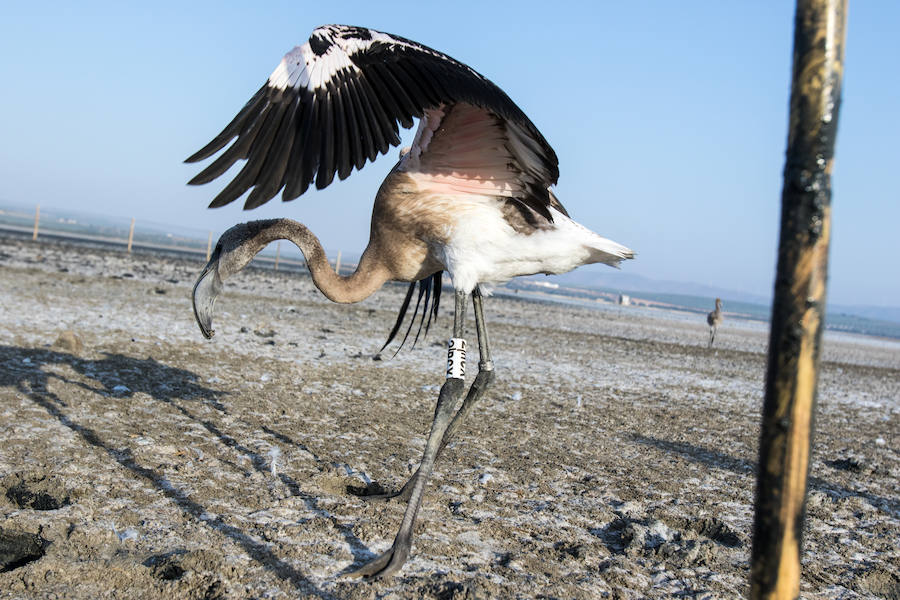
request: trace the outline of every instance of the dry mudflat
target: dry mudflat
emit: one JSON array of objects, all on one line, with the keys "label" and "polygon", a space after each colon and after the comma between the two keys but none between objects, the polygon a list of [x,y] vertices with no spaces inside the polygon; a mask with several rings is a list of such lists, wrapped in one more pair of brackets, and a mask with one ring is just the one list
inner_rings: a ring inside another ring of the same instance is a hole
[{"label": "dry mudflat", "polygon": [[[391,285],[357,306],[329,304],[303,275],[251,268],[228,282],[217,306],[215,339],[206,342],[194,323],[188,296],[201,261],[0,236],[0,598],[435,598],[737,598],[746,596],[766,340],[764,325],[726,318],[714,350],[707,350],[704,318],[664,311],[603,305],[580,307],[495,296],[485,303],[498,380],[437,466],[418,518],[411,558],[397,577],[374,582],[349,579],[344,574],[390,545],[403,513],[402,502],[367,502],[346,490],[375,481],[391,489],[413,472],[422,451],[444,365],[450,299],[425,342],[373,361],[393,321],[405,288]],[[825,341],[810,478],[802,598],[900,598],[900,343],[872,338],[828,334]]]}]

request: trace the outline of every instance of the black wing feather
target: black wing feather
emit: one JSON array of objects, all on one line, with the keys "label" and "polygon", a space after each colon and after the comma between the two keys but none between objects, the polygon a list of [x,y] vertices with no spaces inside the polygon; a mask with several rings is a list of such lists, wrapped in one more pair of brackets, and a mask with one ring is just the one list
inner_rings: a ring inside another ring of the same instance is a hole
[{"label": "black wing feather", "polygon": [[[399,105],[395,97],[389,90],[387,84],[384,80],[381,71],[381,65],[376,64],[365,71],[366,79],[374,91],[373,100],[378,102],[382,107],[384,114],[384,118],[382,121],[382,128],[392,130],[395,138],[399,132],[397,121],[398,120],[412,124],[411,118],[404,117],[403,110]],[[389,133],[385,130],[386,137],[390,137]]]},{"label": "black wing feather", "polygon": [[[404,345],[414,323],[423,295],[425,296],[422,319],[428,314],[424,329],[424,336],[427,337],[431,323],[437,319],[442,286],[443,271],[440,271],[426,278],[410,284],[394,325],[386,341],[379,351],[379,354],[394,340],[401,326],[408,311],[412,296],[417,286],[419,287],[419,293],[416,305],[411,316],[411,320],[404,337],[393,356],[397,355]],[[423,327],[420,319],[420,325],[414,341],[413,347],[418,340]],[[431,302],[431,306],[429,310],[429,297]]]},{"label": "black wing feather", "polygon": [[418,282],[412,282],[409,286],[406,295],[399,311],[398,316],[394,325],[392,328],[386,341],[379,351],[380,352],[384,350],[394,339],[401,326],[408,309],[412,296]]},{"label": "black wing feather", "polygon": [[[343,75],[340,75],[345,111],[347,116],[348,134],[351,148],[349,154],[351,166],[360,169],[364,166],[366,159],[366,152],[364,136],[365,127],[360,125],[362,118],[361,110],[353,88]],[[349,169],[341,179],[351,174]]]},{"label": "black wing feather", "polygon": [[284,175],[289,161],[292,143],[297,130],[296,121],[300,106],[295,98],[286,108],[286,113],[269,150],[266,160],[258,176],[258,180],[265,183],[256,186],[249,195],[244,205],[244,209],[252,209],[264,203],[274,195],[284,184]]},{"label": "black wing feather", "polygon": [[423,286],[425,294],[424,307],[420,319],[416,335],[413,342],[413,348],[417,343],[425,323],[426,315],[430,315],[429,306],[431,295],[432,287],[430,284],[431,280],[430,278],[426,280],[430,283]]},{"label": "black wing feather", "polygon": [[393,100],[393,104],[397,107],[397,111],[394,117],[398,119],[404,128],[409,128],[413,126],[413,117],[422,117],[422,111],[415,106],[415,102],[411,99],[404,88],[395,77],[387,65],[377,64],[370,67],[377,72],[383,83],[387,94],[391,96]]},{"label": "black wing feather", "polygon": [[297,195],[302,195],[313,182],[318,165],[318,155],[317,151],[321,134],[321,112],[323,103],[318,101],[313,103],[313,108],[310,120],[311,124],[305,144],[299,192]]},{"label": "black wing feather", "polygon": [[244,129],[247,120],[257,115],[261,109],[268,104],[266,95],[268,90],[268,85],[263,85],[245,105],[227,126],[223,129],[221,133],[205,146],[185,160],[186,163],[198,162],[211,156],[217,152]]},{"label": "black wing feather", "polygon": [[441,271],[436,273],[432,277],[432,284],[434,288],[434,293],[432,303],[432,310],[425,325],[425,336],[427,336],[431,323],[437,320],[440,298],[442,290],[443,272]]},{"label": "black wing feather", "polygon": [[273,121],[280,121],[284,109],[284,105],[273,105],[271,110],[267,110],[265,116],[260,116],[261,123],[257,131],[253,133],[254,138],[247,155],[247,162],[238,174],[214,199],[209,206],[213,208],[225,205],[240,197],[253,185],[262,166],[262,160],[253,160],[266,149],[266,144],[258,144],[260,137],[267,138],[271,136],[274,130],[269,124]]},{"label": "black wing feather", "polygon": [[371,110],[362,99],[357,80],[349,79],[346,83],[348,94],[353,104],[357,122],[359,129],[361,155],[358,159],[356,165],[357,169],[361,169],[365,164],[366,160],[374,160],[377,156],[377,151],[373,135],[373,119],[370,114]]},{"label": "black wing feather", "polygon": [[430,75],[426,70],[420,69],[416,63],[411,61],[402,62],[398,61],[395,65],[395,69],[403,74],[409,81],[414,82],[420,91],[421,100],[419,100],[422,106],[436,106],[440,104],[442,95],[438,93]]},{"label": "black wing feather", "polygon": [[469,67],[444,54],[408,39],[363,28],[333,25],[316,28],[307,44],[290,52],[270,79],[256,92],[219,135],[185,161],[192,162],[203,160],[226,148],[217,159],[188,183],[204,184],[224,174],[238,160],[247,159],[247,164],[214,200],[211,206],[225,205],[252,189],[244,207],[251,208],[266,202],[281,191],[284,201],[301,196],[313,182],[320,189],[330,185],[336,174],[340,180],[400,143],[398,124],[409,128],[426,110],[459,102],[468,102],[517,125],[525,134],[521,140],[541,164],[527,166],[537,192],[520,200],[549,219],[547,188],[558,179],[558,162],[555,153],[531,121],[501,89]]},{"label": "black wing feather", "polygon": [[[411,318],[403,339],[394,355],[395,356],[405,344],[415,323],[415,318],[418,312],[424,293],[430,290],[430,279],[427,278],[419,281],[419,291],[415,307],[414,307]],[[427,303],[427,298],[426,300],[426,304],[424,308],[424,312],[428,312]]]},{"label": "black wing feather", "polygon": [[379,97],[375,87],[372,82],[372,78],[376,76],[370,73],[360,77],[359,81],[364,91],[363,98],[366,99],[373,112],[376,121],[377,127],[373,128],[373,132],[378,134],[379,144],[378,148],[380,153],[385,154],[393,143],[393,139],[397,137],[396,130],[396,123],[388,115]]},{"label": "black wing feather", "polygon": [[322,110],[320,130],[321,132],[321,143],[320,160],[316,177],[316,185],[317,189],[323,189],[329,185],[333,179],[335,168],[334,120],[333,115],[334,104],[329,91],[325,96],[325,100],[322,104]]},{"label": "black wing feather", "polygon": [[294,138],[290,148],[288,161],[283,178],[284,186],[283,196],[287,199],[290,192],[297,185],[302,173],[302,163],[305,146],[305,139],[308,134],[310,117],[312,112],[312,106],[308,103],[298,102],[298,108],[295,117],[295,124],[296,128]]},{"label": "black wing feather", "polygon": [[347,119],[353,115],[348,115],[348,108],[344,104],[344,96],[342,87],[337,87],[333,93],[335,109],[333,113],[335,128],[335,161],[339,180],[345,179],[350,174],[352,167],[350,160],[350,154],[351,146],[354,142],[350,136]]},{"label": "black wing feather", "polygon": [[301,102],[302,116],[298,120],[298,129],[291,152],[288,169],[286,173],[283,197],[285,201],[298,197],[308,188],[308,180],[304,180],[306,156],[311,147],[309,143],[309,137],[315,129],[315,123],[318,105],[311,102]]},{"label": "black wing feather", "polygon": [[226,171],[238,160],[247,158],[251,146],[260,131],[265,118],[271,110],[273,105],[269,104],[261,107],[259,111],[248,116],[243,125],[236,141],[211,164],[187,183],[191,185],[197,185],[209,182],[218,177]]}]

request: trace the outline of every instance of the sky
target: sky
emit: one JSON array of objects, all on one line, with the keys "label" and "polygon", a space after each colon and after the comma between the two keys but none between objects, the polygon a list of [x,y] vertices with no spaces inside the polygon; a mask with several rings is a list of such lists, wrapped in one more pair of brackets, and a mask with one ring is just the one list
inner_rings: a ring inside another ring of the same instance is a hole
[{"label": "sky", "polygon": [[[247,213],[238,202],[216,210],[205,207],[227,180],[197,187],[184,185],[199,169],[181,162],[215,136],[262,84],[288,50],[305,42],[314,27],[328,23],[363,25],[420,41],[467,63],[500,86],[529,115],[559,155],[561,173],[556,193],[572,216],[588,228],[637,250],[638,258],[623,265],[623,272],[660,280],[691,282],[769,296],[774,278],[789,100],[794,3],[789,1],[503,2],[294,2],[13,2],[5,4],[0,30],[0,202],[73,210],[218,233],[241,221],[285,216],[307,223],[328,250],[357,255],[367,244],[373,195],[398,156],[392,152],[343,181],[285,204],[278,199]],[[900,2],[893,0],[850,2],[843,94],[833,179],[833,221],[828,299],[839,304],[900,305],[900,192],[889,175],[898,169],[900,82],[896,66],[900,51]]]}]

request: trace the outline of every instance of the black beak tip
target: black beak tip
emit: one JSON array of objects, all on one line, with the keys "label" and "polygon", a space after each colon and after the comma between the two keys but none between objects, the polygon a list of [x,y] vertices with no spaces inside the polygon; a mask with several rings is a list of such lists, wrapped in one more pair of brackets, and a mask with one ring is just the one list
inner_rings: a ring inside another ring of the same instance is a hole
[{"label": "black beak tip", "polygon": [[192,303],[195,319],[200,329],[202,334],[206,339],[210,339],[214,336],[215,332],[212,327],[211,316],[211,311],[204,310],[199,304],[203,304],[198,302],[196,286],[195,287]]},{"label": "black beak tip", "polygon": [[217,271],[218,257],[218,252],[207,265],[196,281],[192,291],[192,305],[195,318],[203,336],[208,339],[212,338],[215,332],[212,326],[212,317],[215,301],[222,288],[222,283]]},{"label": "black beak tip", "polygon": [[207,339],[213,338],[215,334],[215,330],[210,327],[211,323],[204,323],[198,320],[198,324],[201,330],[202,335]]}]

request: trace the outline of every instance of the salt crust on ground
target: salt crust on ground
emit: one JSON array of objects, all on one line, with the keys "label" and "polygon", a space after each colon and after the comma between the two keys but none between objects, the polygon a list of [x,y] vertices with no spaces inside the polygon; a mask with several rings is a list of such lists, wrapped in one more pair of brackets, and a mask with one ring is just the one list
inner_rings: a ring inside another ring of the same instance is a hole
[{"label": "salt crust on ground", "polygon": [[[357,306],[337,306],[324,299],[305,276],[252,269],[229,281],[216,309],[214,341],[204,341],[193,321],[188,295],[201,263],[178,258],[0,237],[0,597],[133,598],[746,598],[758,429],[765,365],[766,330],[759,324],[726,321],[711,352],[703,318],[604,305],[594,309],[490,298],[486,304],[498,381],[438,464],[419,517],[412,556],[398,576],[374,583],[348,579],[341,574],[390,544],[403,512],[401,503],[368,503],[346,492],[346,486],[376,481],[393,488],[414,470],[422,450],[443,368],[449,312],[446,308],[427,339],[391,360],[374,361],[406,289],[391,285]],[[900,598],[900,424],[900,343],[857,336],[828,334],[825,344],[810,484],[802,598]],[[58,339],[67,331],[82,343],[78,353]]]}]

